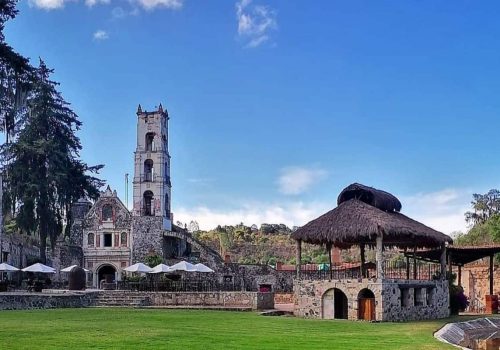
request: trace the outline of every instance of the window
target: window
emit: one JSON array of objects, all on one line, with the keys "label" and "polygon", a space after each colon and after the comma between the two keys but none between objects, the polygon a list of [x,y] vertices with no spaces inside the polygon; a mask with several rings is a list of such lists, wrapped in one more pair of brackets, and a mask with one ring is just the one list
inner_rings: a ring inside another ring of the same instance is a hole
[{"label": "window", "polygon": [[434,292],[434,288],[432,287],[430,287],[426,289],[426,304],[427,306],[431,306],[433,303]]},{"label": "window", "polygon": [[410,300],[409,302],[410,296],[410,292],[409,288],[403,288],[405,289],[401,289],[401,307],[406,307],[410,306]]},{"label": "window", "polygon": [[94,245],[94,233],[89,233],[87,239],[87,244],[89,247],[93,247]]},{"label": "window", "polygon": [[143,197],[143,215],[150,216],[154,215],[153,200],[154,197],[153,192],[149,191],[145,191]]},{"label": "window", "polygon": [[112,221],[113,219],[113,209],[112,205],[108,204],[105,204],[102,209],[102,220],[105,221]]},{"label": "window", "polygon": [[169,198],[168,194],[165,194],[165,215],[166,217],[170,217],[170,207]]},{"label": "window", "polygon": [[151,159],[147,159],[144,163],[144,181],[153,181],[153,177],[154,171],[153,162]]},{"label": "window", "polygon": [[424,305],[423,294],[423,289],[421,288],[414,288],[414,306],[422,306]]},{"label": "window", "polygon": [[8,258],[9,252],[5,251],[2,254],[2,262],[7,262],[8,260]]},{"label": "window", "polygon": [[145,145],[146,151],[154,151],[154,138],[155,134],[151,132],[149,133],[147,133],[145,137]]},{"label": "window", "polygon": [[104,247],[112,247],[112,234],[110,233],[104,233]]},{"label": "window", "polygon": [[127,245],[127,234],[126,232],[122,232],[121,235],[121,246],[126,247]]}]

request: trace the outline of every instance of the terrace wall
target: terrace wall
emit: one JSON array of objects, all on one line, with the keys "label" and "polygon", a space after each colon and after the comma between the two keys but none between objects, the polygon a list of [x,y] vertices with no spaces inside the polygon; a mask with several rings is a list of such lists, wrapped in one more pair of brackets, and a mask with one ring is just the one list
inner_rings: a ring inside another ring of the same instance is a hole
[{"label": "terrace wall", "polygon": [[375,321],[404,321],[430,319],[444,318],[449,316],[449,294],[447,281],[387,280],[361,279],[363,280],[296,280],[294,284],[295,301],[294,312],[295,316],[310,318],[327,318],[323,315],[329,313],[332,306],[323,305],[323,295],[335,287],[347,296],[347,319],[352,320],[358,320],[358,295],[361,290],[368,289],[373,292],[375,299]]},{"label": "terrace wall", "polygon": [[69,293],[0,293],[0,310],[19,310],[40,309],[63,308],[77,308],[86,307],[94,305],[94,301],[97,293],[67,292]]}]

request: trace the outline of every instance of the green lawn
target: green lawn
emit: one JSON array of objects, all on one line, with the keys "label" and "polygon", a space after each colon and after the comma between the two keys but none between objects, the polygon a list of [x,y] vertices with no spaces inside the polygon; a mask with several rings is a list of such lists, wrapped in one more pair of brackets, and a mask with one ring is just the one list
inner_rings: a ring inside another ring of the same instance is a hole
[{"label": "green lawn", "polygon": [[308,320],[291,317],[266,317],[248,312],[173,310],[156,310],[87,308],[89,309],[65,309],[22,311],[0,311],[0,349],[185,349],[337,349],[453,349],[433,339],[433,332],[449,320],[402,323],[373,323],[344,321]]}]

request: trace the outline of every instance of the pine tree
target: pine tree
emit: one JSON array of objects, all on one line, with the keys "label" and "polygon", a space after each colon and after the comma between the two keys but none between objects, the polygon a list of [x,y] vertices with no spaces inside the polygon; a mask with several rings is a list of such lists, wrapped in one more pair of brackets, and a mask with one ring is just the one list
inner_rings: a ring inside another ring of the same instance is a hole
[{"label": "pine tree", "polygon": [[64,220],[71,222],[71,204],[83,197],[96,198],[99,194],[98,190],[104,182],[90,174],[99,172],[103,165],[89,166],[78,158],[82,147],[79,138],[74,134],[81,126],[78,116],[73,112],[56,88],[58,84],[50,80],[53,70],[47,68],[41,59],[40,64],[35,73],[35,79],[27,103],[26,112],[20,120],[20,131],[15,139],[2,147],[2,158],[6,165],[8,185],[7,190],[15,213],[18,227],[25,232],[38,234],[40,239],[40,258],[42,262],[46,261],[47,240],[54,247],[57,237],[62,233]]},{"label": "pine tree", "polygon": [[5,38],[3,32],[5,24],[9,19],[13,19],[17,14],[16,6],[17,0],[0,0],[0,130],[5,132],[7,142],[14,136],[16,129],[16,123],[20,114],[26,106],[27,95],[33,78],[34,69],[29,63],[28,59],[17,53],[5,42]]}]

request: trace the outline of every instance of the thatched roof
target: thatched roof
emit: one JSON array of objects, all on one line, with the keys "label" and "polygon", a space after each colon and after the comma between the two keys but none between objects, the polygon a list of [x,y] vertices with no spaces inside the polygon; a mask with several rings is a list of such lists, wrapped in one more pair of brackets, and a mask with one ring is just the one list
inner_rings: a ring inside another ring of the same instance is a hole
[{"label": "thatched roof", "polygon": [[345,188],[339,195],[337,201],[338,205],[351,199],[357,199],[381,210],[389,212],[399,212],[402,207],[401,202],[393,195],[385,191],[380,190],[357,183],[354,183]]},{"label": "thatched roof", "polygon": [[450,237],[424,225],[404,215],[394,211],[388,212],[357,199],[344,200],[334,209],[298,229],[290,236],[294,239],[314,244],[331,244],[341,248],[345,248],[362,243],[369,245],[374,245],[378,233],[382,231],[384,246],[411,247],[415,245],[419,247],[434,247],[439,246],[445,242],[453,242]]}]

